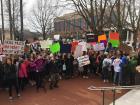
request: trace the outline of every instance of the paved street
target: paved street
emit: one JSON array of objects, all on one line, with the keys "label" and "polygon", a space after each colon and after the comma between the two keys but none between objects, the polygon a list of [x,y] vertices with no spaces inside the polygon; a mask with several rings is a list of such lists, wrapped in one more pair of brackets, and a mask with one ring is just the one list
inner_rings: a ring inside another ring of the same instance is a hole
[{"label": "paved street", "polygon": [[[89,91],[87,88],[92,85],[97,86],[111,86],[111,84],[105,84],[99,79],[86,79],[76,78],[78,79],[64,80],[60,81],[60,88],[53,90],[47,90],[47,94],[46,92],[45,94],[43,90],[41,90],[37,93],[35,89],[35,87],[30,87],[26,88],[26,89],[22,94],[21,92],[22,97],[20,99],[16,99],[12,102],[11,103],[8,99],[8,93],[7,93],[4,91],[0,91],[0,96],[1,102],[0,100],[0,105],[102,105],[102,94],[100,91],[96,92],[98,91],[92,92],[94,91]],[[106,92],[105,97],[105,104],[108,105],[111,103],[112,99],[112,92]],[[124,94],[125,92],[121,93],[123,94],[117,94],[117,98]],[[47,86],[48,88],[48,83]]]}]

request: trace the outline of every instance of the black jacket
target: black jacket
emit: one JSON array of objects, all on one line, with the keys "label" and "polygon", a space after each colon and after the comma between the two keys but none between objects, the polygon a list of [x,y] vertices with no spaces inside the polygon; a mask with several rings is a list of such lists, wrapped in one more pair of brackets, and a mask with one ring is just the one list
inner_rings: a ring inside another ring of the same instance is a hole
[{"label": "black jacket", "polygon": [[3,67],[4,71],[3,74],[4,72],[4,79],[7,80],[16,79],[17,77],[17,73],[16,68],[14,64],[10,65],[8,64],[4,64],[4,69]]},{"label": "black jacket", "polygon": [[56,62],[50,61],[48,64],[49,75],[50,74],[60,73],[59,72],[59,70],[57,65]]}]

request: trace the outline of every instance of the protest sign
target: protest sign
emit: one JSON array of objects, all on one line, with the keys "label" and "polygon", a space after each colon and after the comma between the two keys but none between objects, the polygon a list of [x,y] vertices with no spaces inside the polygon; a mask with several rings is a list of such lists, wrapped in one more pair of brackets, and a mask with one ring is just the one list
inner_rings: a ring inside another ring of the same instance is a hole
[{"label": "protest sign", "polygon": [[61,47],[60,52],[63,53],[71,53],[71,44],[61,44]]},{"label": "protest sign", "polygon": [[100,51],[105,50],[105,48],[104,43],[100,43],[93,45],[94,52],[95,51]]},{"label": "protest sign", "polygon": [[87,43],[85,42],[81,42],[77,44],[82,46],[82,51],[87,51]]},{"label": "protest sign", "polygon": [[92,47],[93,46],[89,43],[87,43],[86,47],[88,48],[86,49],[91,49]]},{"label": "protest sign", "polygon": [[83,66],[91,64],[90,63],[89,56],[87,55],[83,56],[77,58],[79,65],[79,67],[83,67]]},{"label": "protest sign", "polygon": [[71,51],[74,52],[76,48],[76,47],[78,44],[78,42],[76,41],[71,43],[72,46]]},{"label": "protest sign", "polygon": [[82,56],[83,52],[82,51],[82,47],[83,46],[80,45],[76,46],[76,48],[74,54],[74,58],[78,58],[78,57]]},{"label": "protest sign", "polygon": [[57,41],[60,39],[60,35],[54,35],[54,40]]},{"label": "protest sign", "polygon": [[54,53],[52,54],[60,52],[60,44],[58,43],[54,43],[54,44],[50,46],[50,49],[51,53]]},{"label": "protest sign", "polygon": [[98,40],[98,36],[93,34],[87,34],[87,41],[88,43],[93,42],[97,42]]},{"label": "protest sign", "polygon": [[2,54],[3,50],[3,46],[0,42],[0,54]]},{"label": "protest sign", "polygon": [[41,48],[43,49],[50,48],[51,44],[52,46],[53,41],[51,40],[43,40],[45,41],[40,41]]},{"label": "protest sign", "polygon": [[106,35],[99,35],[98,38],[98,42],[100,43],[102,41],[106,41],[107,39]]},{"label": "protest sign", "polygon": [[111,32],[109,36],[110,40],[119,40],[119,35],[120,37],[119,33],[115,32]]},{"label": "protest sign", "polygon": [[110,40],[109,42],[111,43],[113,47],[119,47],[120,43],[120,41],[118,40]]},{"label": "protest sign", "polygon": [[3,54],[20,54],[24,52],[24,50],[25,42],[23,41],[19,41],[9,40],[5,40],[3,44]]}]

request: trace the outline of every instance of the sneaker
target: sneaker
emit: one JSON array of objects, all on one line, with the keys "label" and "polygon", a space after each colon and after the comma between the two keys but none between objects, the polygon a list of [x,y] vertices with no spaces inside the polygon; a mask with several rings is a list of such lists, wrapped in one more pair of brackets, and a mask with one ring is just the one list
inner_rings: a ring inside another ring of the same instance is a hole
[{"label": "sneaker", "polygon": [[85,76],[83,76],[83,79],[85,79]]},{"label": "sneaker", "polygon": [[21,97],[21,95],[19,94],[16,96]]},{"label": "sneaker", "polygon": [[9,100],[13,100],[13,97],[11,96],[10,95]]},{"label": "sneaker", "polygon": [[86,80],[87,79],[90,77],[86,76]]}]

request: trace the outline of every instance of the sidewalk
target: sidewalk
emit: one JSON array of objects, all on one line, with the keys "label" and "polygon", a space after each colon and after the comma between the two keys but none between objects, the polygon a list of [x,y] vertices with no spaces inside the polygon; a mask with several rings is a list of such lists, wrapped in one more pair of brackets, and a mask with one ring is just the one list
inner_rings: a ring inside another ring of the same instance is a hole
[{"label": "sidewalk", "polygon": [[[140,90],[132,90],[120,98],[116,100],[115,105],[140,105]],[[114,105],[112,103],[109,105]]]}]

